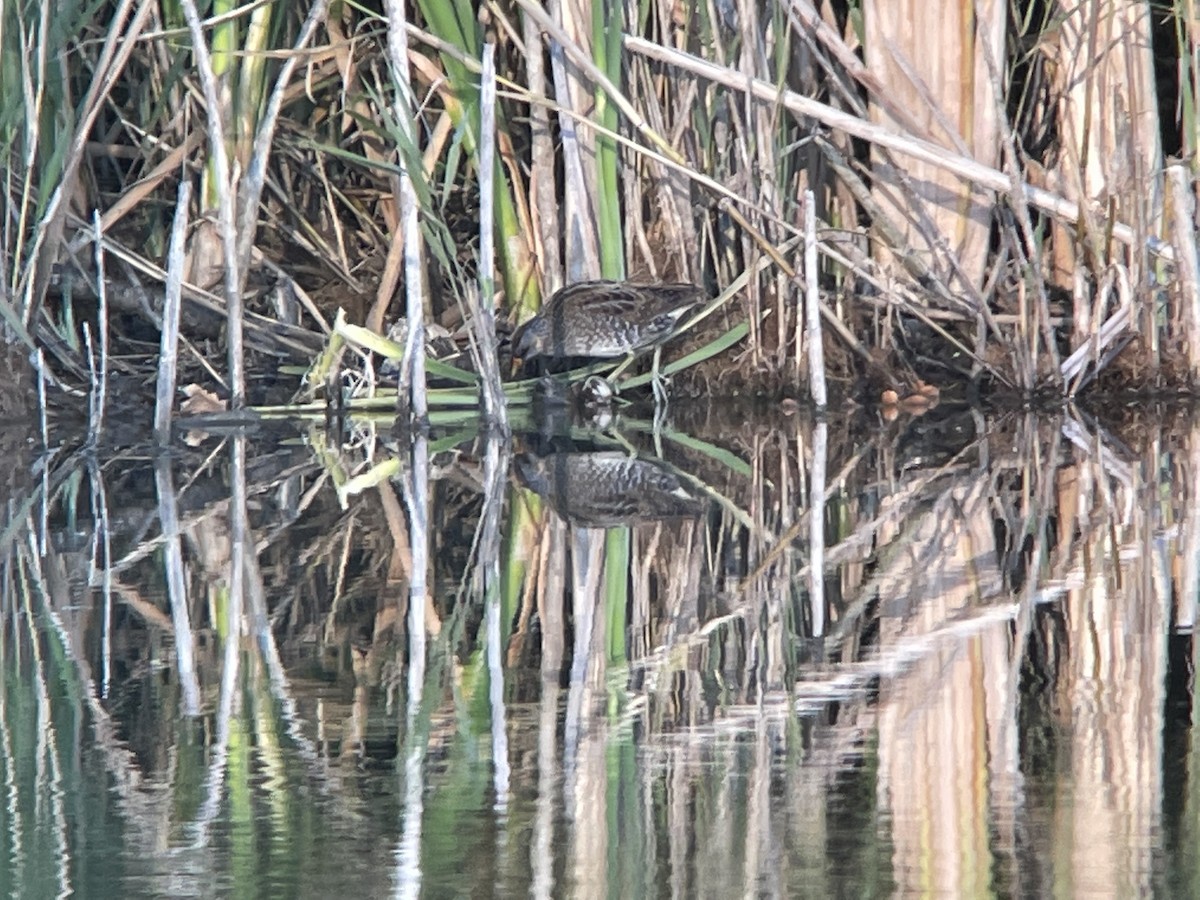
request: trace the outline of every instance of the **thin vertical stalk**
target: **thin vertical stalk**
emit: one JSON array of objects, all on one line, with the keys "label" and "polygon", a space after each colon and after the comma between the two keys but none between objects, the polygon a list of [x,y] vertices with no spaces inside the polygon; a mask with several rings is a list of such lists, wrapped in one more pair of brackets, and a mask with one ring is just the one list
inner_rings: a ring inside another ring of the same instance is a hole
[{"label": "thin vertical stalk", "polygon": [[102,231],[99,212],[93,211],[93,234],[96,268],[98,304],[97,315],[97,328],[99,347],[99,365],[98,380],[92,400],[93,406],[92,412],[91,433],[93,441],[98,441],[103,430],[107,394],[108,374],[107,370],[109,337],[107,292]]},{"label": "thin vertical stalk", "polygon": [[[598,277],[601,269],[595,221],[584,170],[581,136],[571,115],[558,116],[564,164],[564,204],[566,223],[565,246],[566,250],[565,281],[571,283]],[[551,33],[550,55],[555,94],[560,106],[572,109],[572,97],[565,48],[569,40],[562,29],[547,19],[545,11],[522,4],[523,10]],[[559,2],[551,0],[551,10],[557,10]]]},{"label": "thin vertical stalk", "polygon": [[[44,295],[50,283],[53,263],[57,258],[69,205],[75,194],[84,155],[97,117],[135,47],[155,5],[123,0],[114,12],[106,29],[105,43],[95,70],[95,76],[84,99],[77,108],[82,111],[74,130],[61,169],[62,177],[52,194],[38,227],[31,252],[36,254],[36,264],[21,277],[32,274],[32,278],[25,281],[22,312],[24,325],[36,327]],[[132,12],[133,16],[126,30],[123,26]]]},{"label": "thin vertical stalk", "polygon": [[[614,138],[601,131],[594,134],[597,178],[596,208],[601,276],[610,279],[624,279],[626,266],[622,228],[619,177],[620,156]],[[621,74],[621,36],[623,29],[621,4],[615,0],[592,0],[593,34],[593,53],[596,64],[614,85],[619,82]],[[592,119],[609,131],[614,131],[619,127],[617,110],[602,87],[597,84],[594,90],[595,104]]]},{"label": "thin vertical stalk", "polygon": [[171,421],[177,377],[177,366],[183,271],[191,187],[191,181],[185,178],[180,181],[169,246],[159,357],[154,424],[155,439],[161,444],[169,443]]},{"label": "thin vertical stalk", "polygon": [[48,433],[48,409],[47,404],[45,359],[43,349],[39,347],[36,352],[37,392],[38,392],[39,422],[43,450],[49,450]]},{"label": "thin vertical stalk", "polygon": [[399,397],[401,403],[407,402],[411,419],[422,426],[426,422],[428,410],[425,377],[424,314],[418,201],[409,166],[408,149],[417,147],[413,119],[413,95],[408,64],[407,22],[404,0],[387,0],[388,30],[388,55],[394,83],[393,115],[403,143],[398,154],[399,174],[400,215],[404,246],[407,329],[405,348],[405,373],[401,380],[400,393],[406,388],[410,391],[409,398]]},{"label": "thin vertical stalk", "polygon": [[191,35],[194,53],[206,104],[210,148],[217,186],[219,230],[225,259],[224,278],[227,324],[227,349],[231,409],[241,408],[245,402],[245,388],[243,338],[243,308],[234,219],[234,186],[230,172],[216,79],[194,0],[181,0]]},{"label": "thin vertical stalk", "polygon": [[804,210],[805,220],[805,269],[806,291],[805,307],[811,396],[818,410],[824,410],[827,402],[818,278],[818,261],[815,216],[815,201],[813,192],[809,189],[805,194]]},{"label": "thin vertical stalk", "polygon": [[[419,435],[412,448],[410,480],[405,485],[404,497],[409,513],[410,554],[412,562],[408,615],[410,652],[409,678],[423,685],[426,635],[425,611],[428,600],[427,575],[429,563],[429,466],[427,440]],[[418,709],[410,706],[409,715],[414,717]]]},{"label": "thin vertical stalk", "polygon": [[595,651],[593,637],[601,594],[603,574],[603,530],[571,526],[571,583],[574,608],[573,648],[566,710],[563,729],[563,779],[564,813],[572,822],[577,814],[576,781],[582,742],[586,732],[586,719],[590,712],[587,706],[589,669]]},{"label": "thin vertical stalk", "polygon": [[233,440],[231,446],[230,554],[229,593],[227,608],[227,628],[223,676],[236,680],[240,658],[240,640],[244,605],[245,561],[248,548],[249,529],[248,524],[246,467],[247,456],[245,436],[238,434]]},{"label": "thin vertical stalk", "polygon": [[494,242],[495,161],[496,109],[495,45],[489,42],[483,48],[481,98],[481,130],[479,142],[479,167],[480,201],[479,298],[472,315],[471,325],[474,338],[475,360],[481,383],[481,399],[485,421],[489,426],[503,431],[507,431],[507,415],[496,348],[496,336],[494,320],[495,295],[494,278],[495,261]]},{"label": "thin vertical stalk", "polygon": [[[542,287],[548,297],[563,286],[562,262],[560,248],[561,230],[555,184],[554,161],[555,154],[548,109],[541,103],[529,103],[531,154],[530,175],[531,207],[538,231],[540,266],[542,275]],[[528,11],[521,11],[525,47],[526,82],[532,96],[548,96],[544,66],[543,47],[540,28]]]},{"label": "thin vertical stalk", "polygon": [[[479,88],[465,60],[480,56],[482,48],[481,28],[476,19],[476,4],[470,0],[416,0],[427,29],[450,46],[440,54],[451,90],[459,103],[447,104],[447,113],[461,136],[463,149],[478,160],[477,137]],[[514,169],[510,185],[498,163],[492,176],[498,192],[494,195],[495,225],[498,235],[497,249],[508,307],[522,318],[536,311],[539,297],[535,274],[535,261],[531,249],[532,241],[515,197],[521,178]],[[532,46],[541,46],[540,36],[535,35]],[[552,150],[544,157],[552,161],[554,154]],[[498,119],[504,115],[502,107],[497,113]],[[450,52],[449,48],[457,49],[459,53]]]}]

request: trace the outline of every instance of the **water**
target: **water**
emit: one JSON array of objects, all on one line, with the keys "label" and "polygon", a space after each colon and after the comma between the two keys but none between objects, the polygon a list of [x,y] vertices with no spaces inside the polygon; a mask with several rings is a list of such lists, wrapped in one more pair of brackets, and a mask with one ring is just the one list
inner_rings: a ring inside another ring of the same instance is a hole
[{"label": "water", "polygon": [[1200,896],[1192,631],[1200,582],[1200,429],[1185,417],[1123,423],[1117,436],[1084,416],[1050,419],[947,412],[889,423],[775,416],[745,422],[745,409],[693,412],[685,433],[662,436],[626,422],[623,445],[600,432],[488,445],[437,435],[430,449],[429,600],[410,604],[414,499],[412,458],[365,431],[334,453],[315,435],[251,435],[246,474],[252,556],[245,575],[243,639],[228,645],[231,452],[214,436],[164,462],[134,450],[100,461],[62,455],[34,480],[10,485],[0,598],[0,893],[12,896],[590,896]]}]

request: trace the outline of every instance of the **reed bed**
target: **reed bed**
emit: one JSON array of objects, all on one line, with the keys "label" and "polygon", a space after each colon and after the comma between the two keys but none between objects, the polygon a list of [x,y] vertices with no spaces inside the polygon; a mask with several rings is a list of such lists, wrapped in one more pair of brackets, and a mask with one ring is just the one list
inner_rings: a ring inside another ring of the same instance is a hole
[{"label": "reed bed", "polygon": [[[68,5],[50,22],[38,8],[6,3],[4,124],[4,292],[0,305],[8,341],[43,357],[51,404],[68,405],[109,373],[150,376],[157,363],[141,341],[161,327],[171,215],[180,181],[193,183],[181,269],[183,303],[177,384],[195,383],[240,405],[262,374],[309,368],[337,313],[377,334],[405,328],[404,401],[425,416],[414,396],[436,374],[413,364],[428,338],[466,350],[497,403],[496,340],[563,282],[596,277],[696,281],[727,301],[683,340],[682,351],[746,329],[734,347],[676,377],[678,393],[808,395],[814,354],[839,396],[910,390],[918,379],[954,391],[1070,396],[1099,381],[1110,389],[1191,390],[1200,361],[1192,163],[1194,138],[1193,19],[1183,3],[1152,17],[1149,4],[1010,7],[848,5],[571,2],[549,8],[528,0],[482,5],[458,1],[357,8],[214,7],[203,20],[194,6]],[[367,356],[310,388],[320,394],[359,376]],[[84,328],[113,342],[107,361],[84,342]],[[816,258],[805,257],[804,222],[815,218]],[[819,336],[804,311],[820,303]],[[224,366],[211,365],[212,346],[225,352]]]}]

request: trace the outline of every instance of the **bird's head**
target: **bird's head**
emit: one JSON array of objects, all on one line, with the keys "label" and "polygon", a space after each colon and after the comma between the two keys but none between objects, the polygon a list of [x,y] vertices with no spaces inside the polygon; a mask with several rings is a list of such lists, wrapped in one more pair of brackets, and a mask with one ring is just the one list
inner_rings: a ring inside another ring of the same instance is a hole
[{"label": "bird's head", "polygon": [[512,343],[512,352],[514,360],[523,360],[538,356],[545,355],[548,335],[548,324],[541,316],[536,316],[519,326],[513,334]]}]

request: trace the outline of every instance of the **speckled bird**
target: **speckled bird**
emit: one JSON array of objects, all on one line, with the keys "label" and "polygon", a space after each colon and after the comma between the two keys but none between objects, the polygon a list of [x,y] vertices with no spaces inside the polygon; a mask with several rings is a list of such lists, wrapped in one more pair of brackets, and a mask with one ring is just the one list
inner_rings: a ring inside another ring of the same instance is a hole
[{"label": "speckled bird", "polygon": [[[627,358],[617,371],[622,371],[639,351],[652,347],[658,347],[674,333],[681,319],[704,304],[709,299],[703,288],[687,283],[642,284],[616,281],[586,281],[564,287],[547,300],[541,312],[521,325],[513,335],[513,356],[522,359],[538,357],[561,358],[568,357]],[[656,354],[656,396],[658,391]]]}]

